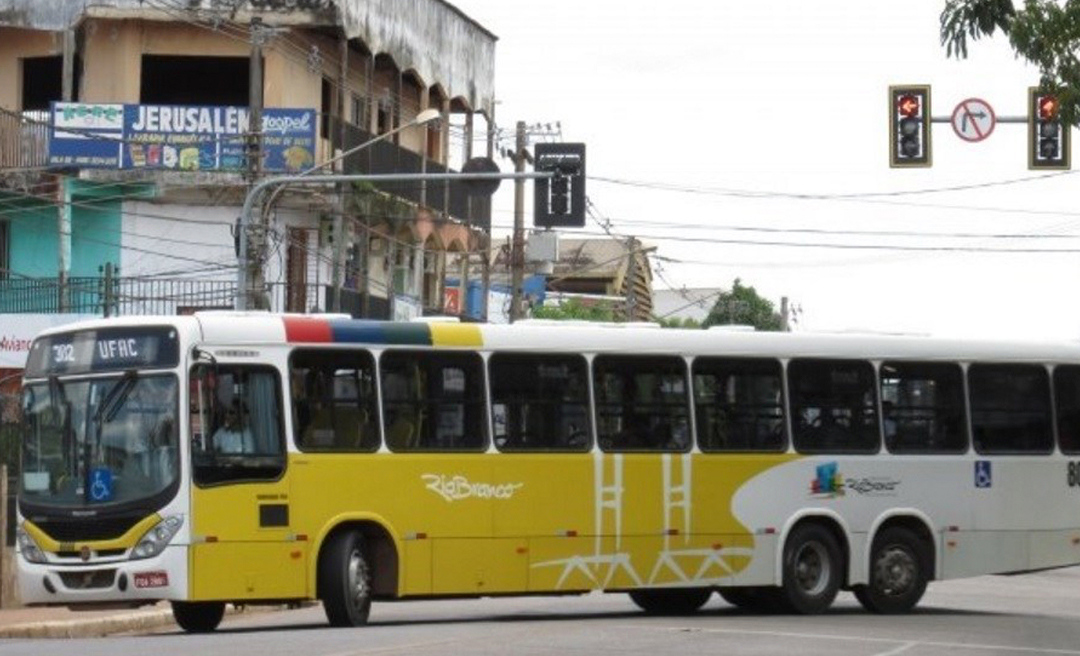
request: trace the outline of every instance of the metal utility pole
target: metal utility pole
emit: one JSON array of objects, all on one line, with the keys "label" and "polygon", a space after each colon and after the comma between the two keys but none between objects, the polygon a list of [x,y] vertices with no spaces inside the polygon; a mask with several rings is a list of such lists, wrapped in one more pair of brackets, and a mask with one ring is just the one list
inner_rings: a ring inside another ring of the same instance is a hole
[{"label": "metal utility pole", "polygon": [[[489,312],[490,278],[491,235],[490,204],[489,199],[489,212],[487,225],[482,235],[480,249],[482,253],[482,284],[480,310],[480,318],[482,322],[488,322]],[[486,156],[490,159],[494,159],[495,145],[495,133],[492,129],[495,119],[495,109],[493,105],[490,116],[487,120],[487,143]]]},{"label": "metal utility pole", "polygon": [[[512,291],[509,318],[511,323],[522,318],[522,286],[524,271],[524,179],[518,177],[515,181],[514,194],[514,224],[510,258]],[[525,172],[526,125],[524,121],[518,121],[516,125],[516,137],[514,158],[515,172],[519,174]]]},{"label": "metal utility pole", "polygon": [[[247,176],[250,190],[256,183],[261,172],[262,139],[263,79],[263,64],[262,48],[264,41],[262,21],[261,17],[252,17],[250,25],[251,47],[249,66],[249,120],[247,148]],[[245,309],[266,309],[267,304],[263,291],[265,287],[264,271],[266,224],[267,218],[263,218],[256,227],[242,222],[238,229],[251,231],[250,235],[241,235],[240,266],[246,269],[246,287],[240,291],[246,296]]]},{"label": "metal utility pole", "polygon": [[[60,176],[57,192],[59,202],[57,219],[58,235],[58,308],[61,313],[69,311],[69,301],[68,278],[70,273],[72,224],[71,187],[66,176]],[[63,32],[62,69],[62,101],[71,103],[75,98],[74,80],[76,46],[74,30],[68,29]]]},{"label": "metal utility pole", "polygon": [[[331,310],[335,312],[341,312],[341,302],[345,253],[344,225],[348,208],[348,185],[343,183],[339,185],[339,206],[333,222],[333,237],[332,286],[333,292]],[[340,65],[338,81],[338,99],[339,143],[343,153],[346,148],[347,127],[345,122],[348,55],[348,39],[343,34],[340,38]],[[338,173],[344,173],[345,159],[341,158],[335,163],[334,170]]]},{"label": "metal utility pole", "polygon": [[780,311],[781,321],[781,331],[787,332],[791,332],[790,317],[790,311],[789,300],[787,296],[783,296],[781,299],[781,307]]}]

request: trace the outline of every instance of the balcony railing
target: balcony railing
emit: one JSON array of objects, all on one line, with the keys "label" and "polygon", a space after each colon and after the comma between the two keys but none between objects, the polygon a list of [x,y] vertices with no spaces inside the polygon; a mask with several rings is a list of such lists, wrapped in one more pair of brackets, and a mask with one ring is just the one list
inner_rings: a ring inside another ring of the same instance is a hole
[{"label": "balcony railing", "polygon": [[18,114],[0,113],[0,170],[7,169],[45,167],[47,161],[48,147],[48,128],[47,123],[49,119],[47,111],[28,111],[22,113],[22,121]]},{"label": "balcony railing", "polygon": [[[426,183],[412,182],[380,182],[375,185],[379,190],[444,213],[463,222],[480,227],[489,228],[491,220],[491,198],[469,196],[464,185],[459,182],[435,181]],[[388,141],[379,141],[346,158],[344,168],[346,173],[366,174],[421,173],[445,173],[454,171],[429,159],[425,164],[422,155]],[[329,127],[334,150],[346,151],[378,136],[349,123],[333,118]],[[342,123],[346,134],[343,148],[340,137]]]}]

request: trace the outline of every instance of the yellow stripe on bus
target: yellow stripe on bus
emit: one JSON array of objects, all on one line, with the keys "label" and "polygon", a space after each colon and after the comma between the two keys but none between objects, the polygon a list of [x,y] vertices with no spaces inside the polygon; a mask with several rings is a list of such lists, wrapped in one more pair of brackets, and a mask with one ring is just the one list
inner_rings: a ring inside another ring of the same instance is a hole
[{"label": "yellow stripe on bus", "polygon": [[483,347],[483,341],[480,326],[464,324],[443,324],[435,323],[430,325],[432,340],[432,345],[437,347],[448,346],[471,347]]}]

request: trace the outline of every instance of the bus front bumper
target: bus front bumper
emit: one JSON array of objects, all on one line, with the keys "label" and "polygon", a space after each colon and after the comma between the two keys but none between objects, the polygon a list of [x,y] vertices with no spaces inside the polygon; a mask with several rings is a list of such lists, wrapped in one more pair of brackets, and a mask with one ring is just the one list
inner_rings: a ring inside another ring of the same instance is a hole
[{"label": "bus front bumper", "polygon": [[187,545],[169,545],[156,557],[137,560],[124,560],[73,564],[63,563],[30,563],[20,554],[16,554],[20,601],[24,604],[39,604],[60,605],[148,603],[160,600],[184,600],[187,595]]}]

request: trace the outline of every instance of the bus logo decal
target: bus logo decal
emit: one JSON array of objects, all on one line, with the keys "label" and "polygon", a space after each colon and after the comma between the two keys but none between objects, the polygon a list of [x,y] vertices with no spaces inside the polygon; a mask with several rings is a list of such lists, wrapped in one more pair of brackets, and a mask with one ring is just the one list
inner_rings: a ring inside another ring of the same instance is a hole
[{"label": "bus logo decal", "polygon": [[844,480],[839,471],[837,462],[828,462],[816,466],[816,478],[811,482],[810,491],[812,496],[819,496],[830,497],[843,496],[845,493],[845,485]]},{"label": "bus logo decal", "polygon": [[991,461],[985,460],[979,460],[974,462],[974,476],[976,488],[992,488],[992,476]]},{"label": "bus logo decal", "polygon": [[516,492],[523,487],[525,483],[508,483],[498,484],[470,482],[464,475],[447,476],[440,474],[422,474],[421,477],[427,489],[437,494],[448,502],[452,502],[471,498],[508,500],[513,497]]}]

